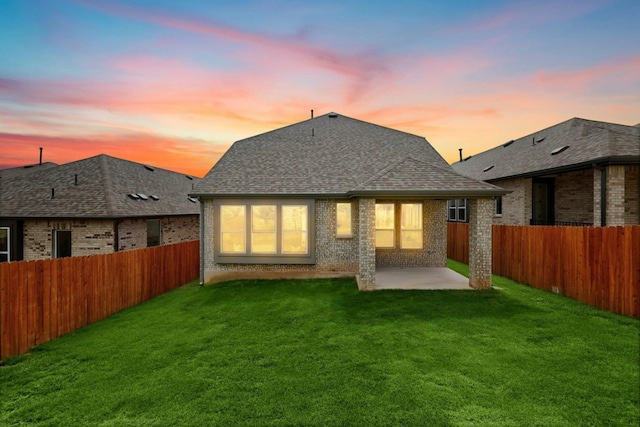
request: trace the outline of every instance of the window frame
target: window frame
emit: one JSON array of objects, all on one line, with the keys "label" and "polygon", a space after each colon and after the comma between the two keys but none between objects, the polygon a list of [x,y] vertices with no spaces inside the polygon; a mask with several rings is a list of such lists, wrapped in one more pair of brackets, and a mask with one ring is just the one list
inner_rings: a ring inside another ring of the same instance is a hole
[{"label": "window frame", "polygon": [[6,255],[6,260],[4,260],[0,259],[0,262],[11,261],[11,229],[10,227],[6,227],[2,226],[4,227],[0,227],[0,231],[2,231],[6,230],[6,246],[7,244],[6,250],[4,250],[0,249],[0,255]]},{"label": "window frame", "polygon": [[[468,199],[457,199],[453,200],[447,200],[447,222],[460,222],[467,223],[469,219],[468,216]],[[460,219],[460,212],[464,212],[464,219]]]},{"label": "window frame", "polygon": [[[425,249],[424,224],[424,201],[421,200],[417,201],[386,201],[376,202],[375,205],[393,205],[393,246],[378,246],[377,238],[375,248],[376,250],[391,251],[401,251],[405,252],[416,251],[422,251]],[[420,229],[403,229],[402,222],[402,211],[404,205],[418,205],[420,208]],[[421,248],[407,248],[403,247],[402,236],[403,231],[420,231],[421,241]],[[375,231],[378,232],[377,224],[375,224]],[[385,228],[380,230],[389,230]]]},{"label": "window frame", "polygon": [[[395,249],[398,247],[396,242],[398,234],[396,231],[397,224],[396,223],[396,202],[382,202],[380,203],[375,203],[374,208],[374,223],[376,239],[375,245],[375,249]],[[377,220],[377,206],[381,206],[383,205],[391,205],[393,213],[392,224],[393,224],[391,228],[379,228]],[[378,242],[377,235],[378,231],[392,231],[392,246],[378,246]]]},{"label": "window frame", "polygon": [[495,200],[494,209],[494,216],[497,217],[502,217],[503,213],[503,200],[502,196],[497,196],[493,199]]},{"label": "window frame", "polygon": [[[241,199],[214,199],[213,204],[214,219],[213,223],[214,231],[214,262],[220,264],[315,264],[316,260],[315,249],[315,199],[281,199],[267,198],[261,199],[243,198]],[[252,206],[276,206],[276,253],[258,253],[252,252]],[[226,205],[245,206],[245,226],[244,230],[245,248],[243,253],[221,252],[221,218],[220,213],[221,207]],[[305,206],[307,214],[306,233],[307,253],[289,253],[283,252],[283,241],[282,206]]]},{"label": "window frame", "polygon": [[[54,248],[53,254],[53,258],[62,258],[69,257],[73,256],[73,249],[72,230],[64,229],[57,229],[53,231],[53,250]],[[69,237],[68,239],[69,245],[68,251],[70,255],[60,255],[59,244],[60,240],[59,233],[68,233]]]},{"label": "window frame", "polygon": [[[146,223],[147,227],[147,246],[145,247],[151,247],[160,246],[162,243],[162,232],[161,221],[158,217],[158,219],[155,219],[151,218],[153,219],[147,219]],[[154,224],[157,223],[157,228],[158,232],[157,239],[157,244],[150,244],[149,235],[149,230],[150,224]]]},{"label": "window frame", "polygon": [[[336,238],[344,239],[345,238],[353,238],[353,209],[352,202],[342,202],[338,201],[340,202],[336,202],[336,226],[335,228]],[[348,206],[348,222],[349,234],[343,234],[339,233],[339,229],[338,229],[340,209],[339,208],[340,205]]]},{"label": "window frame", "polygon": [[[403,250],[420,250],[424,249],[424,226],[423,203],[400,203],[400,211],[399,242],[399,248]],[[416,205],[419,207],[420,227],[419,229],[407,228],[403,228],[402,219],[403,214],[403,210],[405,205]],[[413,247],[411,248],[403,247],[404,240],[402,236],[404,232],[417,232],[418,230],[420,233],[420,247],[418,248]]]}]

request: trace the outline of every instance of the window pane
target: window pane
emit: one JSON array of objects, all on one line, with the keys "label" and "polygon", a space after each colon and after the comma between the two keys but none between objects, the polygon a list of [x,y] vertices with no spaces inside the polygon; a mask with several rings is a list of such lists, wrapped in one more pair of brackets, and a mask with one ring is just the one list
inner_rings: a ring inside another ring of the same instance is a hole
[{"label": "window pane", "polygon": [[151,247],[160,245],[160,219],[154,219],[152,220],[147,220],[147,247]]},{"label": "window pane", "polygon": [[394,204],[375,204],[375,213],[376,229],[387,229],[394,230]]},{"label": "window pane", "polygon": [[55,230],[55,258],[70,257],[71,255],[71,230]]},{"label": "window pane", "polygon": [[252,231],[262,231],[275,232],[276,228],[276,206],[252,206]]},{"label": "window pane", "polygon": [[0,262],[4,262],[9,260],[8,258],[8,254],[6,253],[0,253]]},{"label": "window pane", "polygon": [[220,224],[221,238],[221,252],[228,253],[245,253],[245,229],[246,225],[245,214],[245,205],[223,205],[220,208],[221,226]]},{"label": "window pane", "polygon": [[407,231],[405,230],[401,232],[401,249],[422,249],[423,245],[422,239],[423,235],[422,231]]},{"label": "window pane", "polygon": [[282,254],[304,254],[308,253],[307,229],[308,225],[307,206],[287,205],[282,205]]},{"label": "window pane", "polygon": [[337,225],[336,234],[338,236],[352,236],[351,225],[351,203],[337,203],[336,206],[337,217],[336,220]]},{"label": "window pane", "polygon": [[9,243],[9,228],[0,228],[0,252],[4,252],[8,251]]},{"label": "window pane", "polygon": [[464,207],[462,207],[458,209],[458,221],[462,222],[466,222],[466,208]]},{"label": "window pane", "polygon": [[497,196],[495,200],[495,214],[498,215],[502,215],[502,196]]},{"label": "window pane", "polygon": [[259,232],[255,233],[252,233],[251,252],[254,253],[276,253],[276,236],[275,232],[272,233]]},{"label": "window pane", "polygon": [[376,248],[394,248],[394,230],[376,230]]},{"label": "window pane", "polygon": [[422,230],[422,204],[402,204],[401,208],[402,216],[401,225],[401,229],[410,230]]}]

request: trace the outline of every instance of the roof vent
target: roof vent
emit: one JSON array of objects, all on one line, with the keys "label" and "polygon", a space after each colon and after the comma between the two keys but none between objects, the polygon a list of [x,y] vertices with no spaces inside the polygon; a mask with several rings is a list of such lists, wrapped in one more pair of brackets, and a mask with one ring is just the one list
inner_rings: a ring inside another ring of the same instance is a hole
[{"label": "roof vent", "polygon": [[507,147],[514,143],[514,140],[511,140],[509,141],[504,144],[503,143],[503,147]]},{"label": "roof vent", "polygon": [[188,197],[188,200],[193,203],[197,203],[197,199],[190,197]]},{"label": "roof vent", "polygon": [[542,137],[541,137],[537,139],[536,138],[536,143],[538,143],[542,142],[545,138],[544,136]]},{"label": "roof vent", "polygon": [[335,113],[332,113],[328,114],[328,117],[331,118],[337,118],[338,116],[339,115]]},{"label": "roof vent", "polygon": [[489,166],[483,169],[483,172],[486,172],[492,169],[493,167],[494,169],[494,165],[490,165],[492,166]]},{"label": "roof vent", "polygon": [[127,195],[129,196],[128,197],[134,200],[138,200],[141,198],[137,195],[139,194],[131,193]]},{"label": "roof vent", "polygon": [[560,153],[564,151],[570,147],[569,145],[567,145],[554,149],[551,153],[551,155],[555,155]]},{"label": "roof vent", "polygon": [[193,177],[189,176],[190,175],[186,175],[184,176],[190,180],[193,180]]},{"label": "roof vent", "polygon": [[151,195],[149,196],[152,200],[157,201],[159,200],[159,197],[155,195]]},{"label": "roof vent", "polygon": [[148,200],[148,196],[144,195],[146,194],[141,193],[137,193],[137,195],[140,199],[144,200]]},{"label": "roof vent", "polygon": [[152,167],[147,165],[144,165],[144,168],[148,170],[153,172],[156,169]]},{"label": "roof vent", "polygon": [[464,159],[463,160],[463,161],[467,161],[473,157],[474,156],[469,156]]}]

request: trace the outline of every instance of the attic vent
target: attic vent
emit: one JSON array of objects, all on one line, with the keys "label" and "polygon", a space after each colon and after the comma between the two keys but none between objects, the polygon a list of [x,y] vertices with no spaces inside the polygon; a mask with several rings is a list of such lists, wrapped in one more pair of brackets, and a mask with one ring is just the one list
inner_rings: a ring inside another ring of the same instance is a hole
[{"label": "attic vent", "polygon": [[141,193],[137,193],[138,197],[143,200],[148,200],[148,196],[144,195],[146,194]]},{"label": "attic vent", "polygon": [[536,144],[541,142],[546,138],[544,137],[539,137],[541,138],[537,138],[535,141]]},{"label": "attic vent", "polygon": [[131,193],[127,195],[129,196],[128,197],[134,200],[138,200],[141,198],[137,195],[139,194]]},{"label": "attic vent", "polygon": [[157,201],[159,200],[159,197],[155,195],[151,195],[149,196],[152,200]]},{"label": "attic vent", "polygon": [[335,113],[332,113],[328,114],[328,117],[331,118],[337,118],[338,116],[339,115]]},{"label": "attic vent", "polygon": [[507,147],[514,143],[514,140],[511,140],[509,141],[504,144],[503,143],[503,147]]},{"label": "attic vent", "polygon": [[156,169],[152,167],[147,165],[144,165],[144,168],[148,170],[153,172]]},{"label": "attic vent", "polygon": [[570,147],[571,146],[566,145],[555,149],[551,152],[551,155],[555,155],[560,153],[564,151]]},{"label": "attic vent", "polygon": [[472,158],[474,156],[469,156],[464,159],[462,160],[465,161],[466,161]]},{"label": "attic vent", "polygon": [[186,175],[184,176],[190,180],[193,180],[193,177],[189,176],[190,175]]},{"label": "attic vent", "polygon": [[193,203],[197,203],[197,199],[190,197],[188,197],[188,200]]},{"label": "attic vent", "polygon": [[483,172],[486,172],[492,169],[493,167],[494,169],[494,165],[490,165],[492,166],[489,166],[483,169]]}]

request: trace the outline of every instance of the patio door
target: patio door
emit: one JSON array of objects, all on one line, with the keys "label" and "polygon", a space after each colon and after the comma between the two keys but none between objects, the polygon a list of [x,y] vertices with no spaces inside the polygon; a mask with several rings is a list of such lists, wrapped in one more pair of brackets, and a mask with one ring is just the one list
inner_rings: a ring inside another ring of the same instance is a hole
[{"label": "patio door", "polygon": [[534,179],[532,185],[532,212],[531,225],[553,225],[555,220],[554,215],[554,178],[541,178],[539,179]]}]

